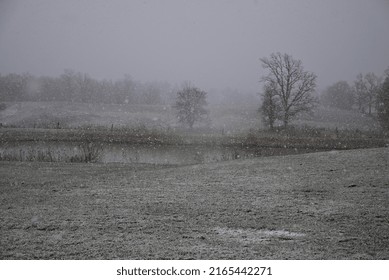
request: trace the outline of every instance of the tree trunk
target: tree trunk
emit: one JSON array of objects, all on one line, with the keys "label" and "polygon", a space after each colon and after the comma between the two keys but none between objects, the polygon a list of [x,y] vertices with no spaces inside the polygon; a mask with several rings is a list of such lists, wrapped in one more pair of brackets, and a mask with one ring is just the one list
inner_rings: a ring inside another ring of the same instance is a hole
[{"label": "tree trunk", "polygon": [[286,113],[285,111],[283,120],[284,126],[285,130],[286,129],[288,125],[289,120],[289,116],[287,112]]},{"label": "tree trunk", "polygon": [[274,128],[274,121],[273,120],[269,120],[269,124],[270,130],[273,130]]},{"label": "tree trunk", "polygon": [[188,122],[189,128],[192,129],[194,124],[194,120],[190,119]]}]

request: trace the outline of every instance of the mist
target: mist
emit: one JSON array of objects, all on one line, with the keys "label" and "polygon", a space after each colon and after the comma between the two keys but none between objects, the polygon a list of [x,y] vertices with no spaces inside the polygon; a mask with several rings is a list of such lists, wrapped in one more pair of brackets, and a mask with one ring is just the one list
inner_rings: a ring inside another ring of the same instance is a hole
[{"label": "mist", "polygon": [[[127,260],[169,260],[169,267],[176,260],[362,260],[389,260],[389,187],[388,183],[389,139],[389,0],[211,0],[0,0],[0,260],[29,259]],[[284,270],[278,264],[268,263],[268,267],[256,267],[254,262],[234,267],[212,261],[192,270],[211,275],[270,275],[274,266],[274,277]],[[26,272],[26,279],[48,279],[60,271],[73,279],[81,278],[80,269],[37,267],[36,262],[30,267],[2,266],[0,274],[12,279]],[[365,270],[373,280],[387,272],[387,266],[368,261],[373,267],[343,266],[343,275],[336,271],[339,279],[360,278]],[[97,267],[84,266],[87,278],[99,279],[114,272],[111,265],[106,269],[100,260]],[[308,269],[287,269],[288,279],[312,279]],[[116,275],[137,275],[122,267]],[[315,272],[326,270],[324,266],[310,268]]]},{"label": "mist", "polygon": [[264,74],[259,59],[275,52],[285,52],[302,61],[306,69],[318,74],[318,87],[323,88],[339,80],[352,81],[359,72],[374,72],[380,75],[389,65],[389,39],[387,35],[389,24],[389,2],[384,0],[366,1],[361,0],[353,1],[263,1],[186,1],[178,0],[156,1],[124,1],[120,0],[110,1],[52,1],[46,0],[18,1],[2,1],[0,5],[0,74],[29,72],[34,75],[59,76],[66,68],[86,73],[97,79],[119,79],[128,74],[140,81],[165,81],[173,85],[189,81],[206,90],[227,88],[241,92],[261,92],[260,77]]}]

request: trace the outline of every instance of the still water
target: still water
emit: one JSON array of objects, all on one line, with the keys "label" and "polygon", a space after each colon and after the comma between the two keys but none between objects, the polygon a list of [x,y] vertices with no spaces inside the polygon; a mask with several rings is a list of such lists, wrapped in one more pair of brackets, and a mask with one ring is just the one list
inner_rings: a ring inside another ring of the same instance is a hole
[{"label": "still water", "polygon": [[2,143],[0,146],[0,160],[5,161],[42,161],[65,162],[93,162],[110,163],[114,162],[125,163],[173,164],[183,165],[215,162],[266,156],[290,154],[294,154],[314,151],[283,148],[272,148],[246,147],[239,145],[233,146],[179,145],[155,145],[133,144],[88,143],[74,142],[39,142],[28,141],[23,142]]}]

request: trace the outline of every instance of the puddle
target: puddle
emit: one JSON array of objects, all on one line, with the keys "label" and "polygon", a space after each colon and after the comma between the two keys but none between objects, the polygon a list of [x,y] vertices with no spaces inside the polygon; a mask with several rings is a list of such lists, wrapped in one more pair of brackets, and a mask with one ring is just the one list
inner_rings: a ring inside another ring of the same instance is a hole
[{"label": "puddle", "polygon": [[240,242],[247,243],[253,243],[264,242],[272,240],[293,240],[306,236],[302,233],[292,232],[284,230],[268,230],[264,229],[260,230],[250,229],[240,229],[224,228],[217,227],[215,230],[217,234],[223,237],[235,240]]}]

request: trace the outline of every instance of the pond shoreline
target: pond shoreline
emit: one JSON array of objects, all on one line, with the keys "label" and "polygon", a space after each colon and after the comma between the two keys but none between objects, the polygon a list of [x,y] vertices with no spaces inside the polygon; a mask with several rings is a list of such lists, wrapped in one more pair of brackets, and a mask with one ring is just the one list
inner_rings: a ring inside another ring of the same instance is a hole
[{"label": "pond shoreline", "polygon": [[180,135],[176,133],[163,133],[155,131],[143,130],[71,129],[35,129],[7,128],[0,130],[0,161],[30,161],[53,162],[98,162],[107,163],[111,162],[132,163],[163,164],[197,164],[258,157],[297,154],[335,150],[342,150],[383,147],[387,145],[387,139],[362,136],[357,138],[349,137],[334,137],[333,135],[301,136],[270,133],[241,135],[195,134]]},{"label": "pond shoreline", "polygon": [[229,146],[237,146],[271,148],[315,148],[323,150],[334,149],[379,148],[387,146],[389,142],[387,136],[380,136],[349,133],[342,136],[324,133],[324,134],[318,130],[316,135],[290,135],[281,133],[264,131],[255,133],[228,135],[213,133],[198,133],[184,134],[170,130],[164,131],[160,131],[144,129],[117,129],[112,130],[108,129],[40,129],[18,128],[2,128],[0,131],[0,144],[3,143],[26,141],[69,142],[85,142],[131,144],[142,144],[151,146],[166,145],[172,145],[176,146],[180,145]]},{"label": "pond shoreline", "polygon": [[82,162],[113,163],[111,162],[126,163],[167,164],[171,165],[182,164],[182,165],[207,163],[260,157],[286,155],[325,151],[327,150],[310,147],[303,148],[277,147],[245,146],[239,145],[206,145],[192,144],[170,145],[157,145],[118,143],[92,142],[72,141],[15,141],[15,142],[0,143],[0,161],[25,161],[30,162],[34,161],[47,162]]}]

